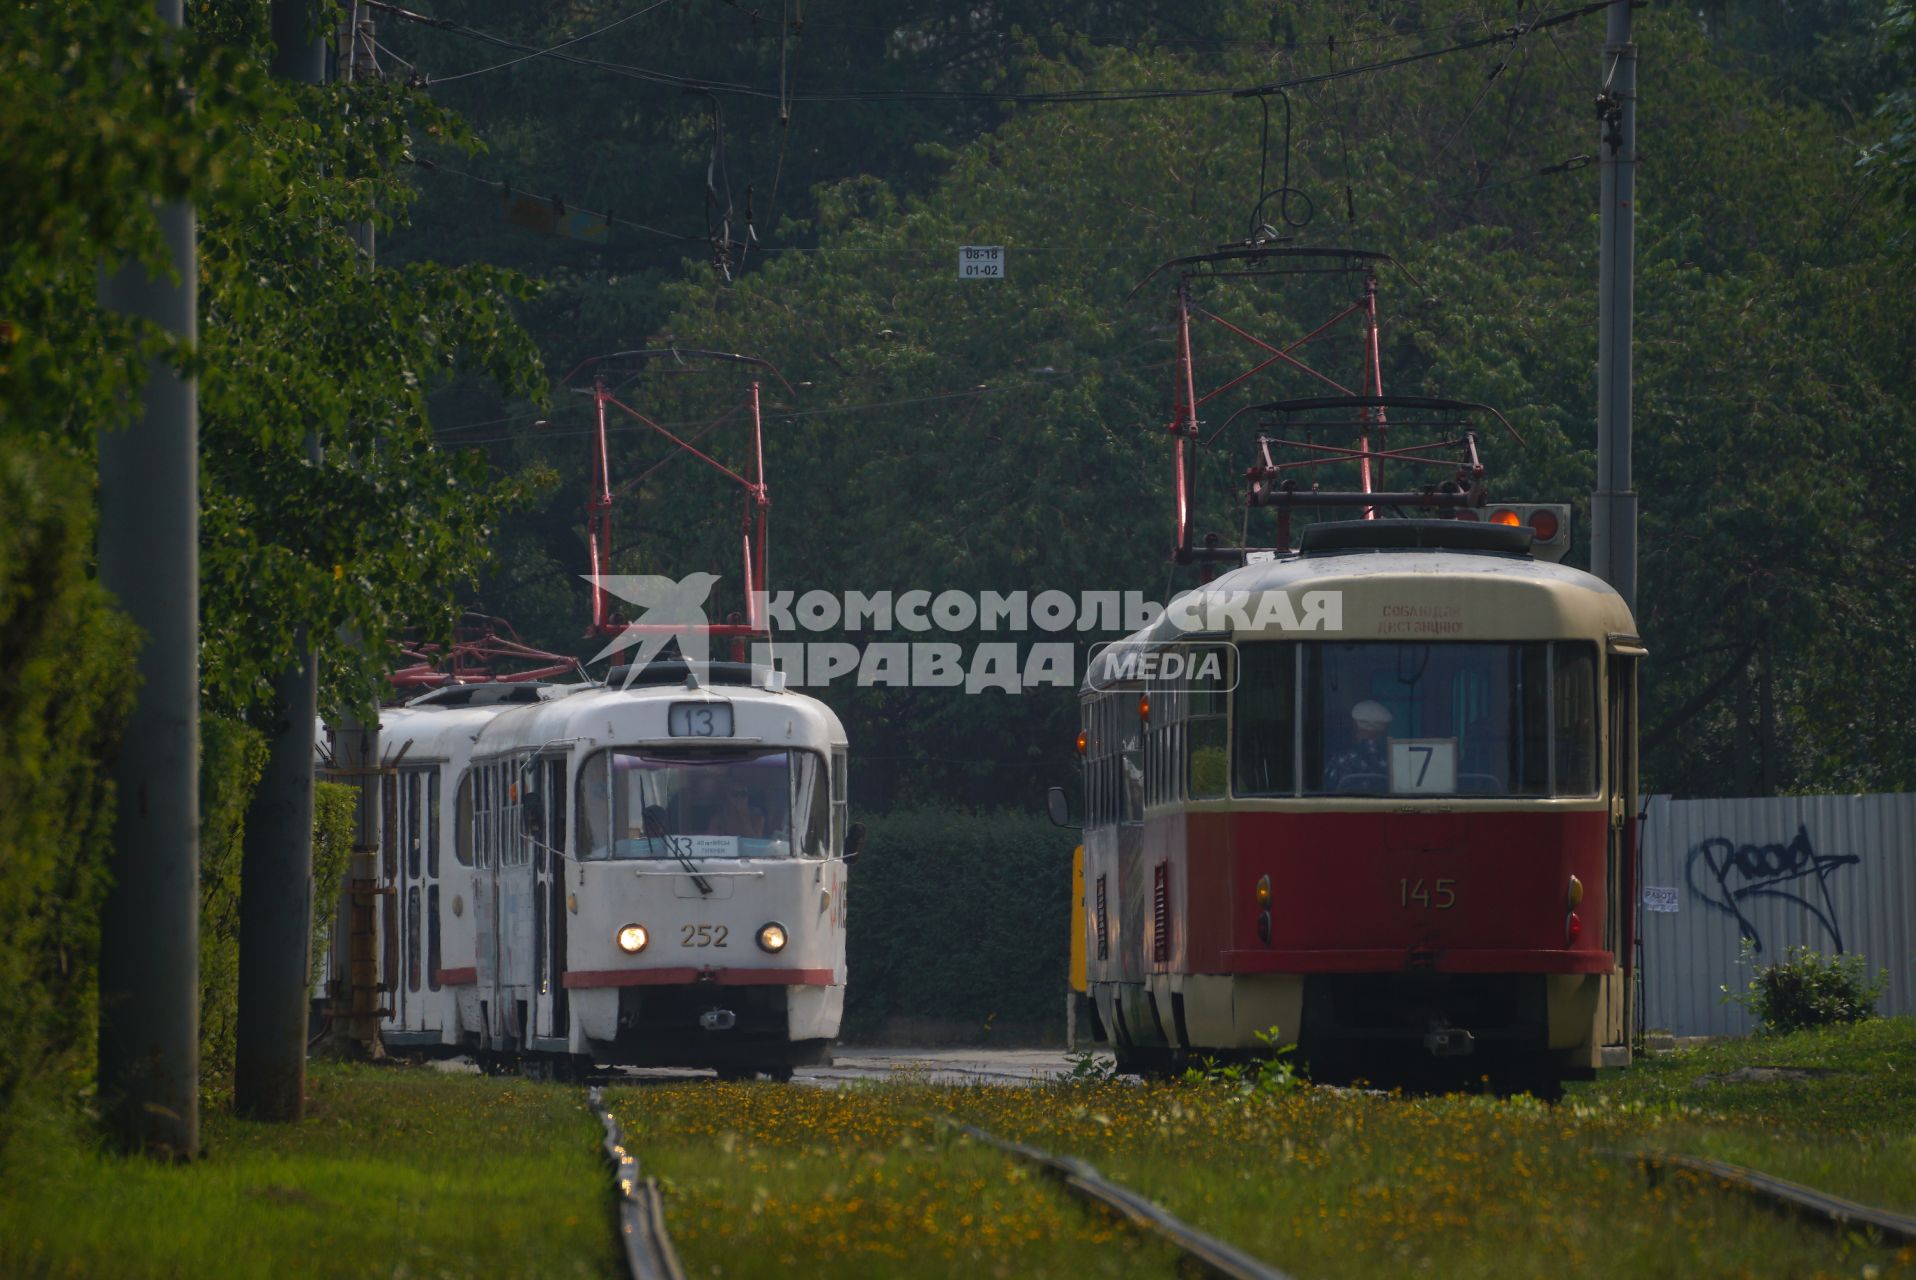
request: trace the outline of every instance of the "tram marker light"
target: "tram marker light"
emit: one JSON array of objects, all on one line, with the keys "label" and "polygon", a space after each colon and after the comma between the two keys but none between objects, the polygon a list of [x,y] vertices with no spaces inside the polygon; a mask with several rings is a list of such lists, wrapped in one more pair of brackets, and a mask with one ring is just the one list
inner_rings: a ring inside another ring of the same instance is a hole
[{"label": "tram marker light", "polygon": [[621,927],[616,933],[616,942],[620,949],[629,954],[636,954],[644,950],[649,941],[648,931],[641,925],[634,923]]},{"label": "tram marker light", "polygon": [[1257,929],[1260,941],[1267,945],[1271,943],[1272,931],[1272,920],[1270,911],[1266,910],[1260,912],[1257,924]]},{"label": "tram marker light", "polygon": [[1255,889],[1255,897],[1256,903],[1260,909],[1269,907],[1272,895],[1270,875],[1264,875],[1257,881]]},{"label": "tram marker light", "polygon": [[1081,730],[1077,733],[1075,741],[1077,753],[1082,756],[1086,753],[1088,742],[1087,733]]},{"label": "tram marker light", "polygon": [[1492,511],[1489,517],[1489,521],[1495,524],[1514,527],[1522,525],[1522,521],[1516,511],[1507,507],[1501,507]]},{"label": "tram marker light", "polygon": [[1582,924],[1579,914],[1572,912],[1567,916],[1566,927],[1566,939],[1568,944],[1574,944],[1580,936],[1582,928]]},{"label": "tram marker light", "polygon": [[1553,542],[1560,531],[1560,522],[1556,513],[1548,507],[1538,507],[1529,514],[1528,522],[1535,534],[1536,540],[1540,542]]},{"label": "tram marker light", "polygon": [[1567,898],[1568,907],[1573,910],[1580,905],[1584,895],[1584,888],[1580,879],[1573,874],[1569,879]]},{"label": "tram marker light", "polygon": [[1148,720],[1150,713],[1150,703],[1148,695],[1140,695],[1138,706],[1139,717],[1143,720]]},{"label": "tram marker light", "polygon": [[775,953],[783,950],[787,943],[788,937],[785,927],[775,921],[762,926],[757,935],[758,945],[767,952]]}]

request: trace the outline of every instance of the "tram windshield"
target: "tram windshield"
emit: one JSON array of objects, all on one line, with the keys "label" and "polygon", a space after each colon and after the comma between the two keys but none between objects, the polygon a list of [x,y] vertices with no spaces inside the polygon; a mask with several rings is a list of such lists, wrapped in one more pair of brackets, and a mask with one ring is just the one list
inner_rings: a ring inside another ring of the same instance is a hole
[{"label": "tram windshield", "polygon": [[582,768],[578,785],[582,859],[823,857],[830,841],[829,794],[820,756],[806,751],[742,749],[717,752],[606,750],[594,754]]},{"label": "tram windshield", "polygon": [[1388,795],[1587,796],[1597,792],[1596,654],[1587,642],[1458,643],[1272,643],[1243,645],[1235,718],[1235,788],[1238,795]]}]

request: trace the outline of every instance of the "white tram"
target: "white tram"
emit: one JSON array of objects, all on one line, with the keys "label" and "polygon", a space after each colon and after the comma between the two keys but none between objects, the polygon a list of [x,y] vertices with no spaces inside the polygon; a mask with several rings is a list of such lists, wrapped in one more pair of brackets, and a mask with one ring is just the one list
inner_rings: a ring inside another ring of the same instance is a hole
[{"label": "white tram", "polygon": [[828,1062],[843,1008],[847,871],[863,832],[846,826],[846,734],[831,709],[745,664],[653,662],[626,687],[619,669],[602,685],[477,684],[437,690],[381,716],[382,751],[391,768],[382,793],[383,984],[391,996],[381,1035],[387,1045],[570,1068],[598,1064],[694,1066],[788,1078],[794,1066]]}]

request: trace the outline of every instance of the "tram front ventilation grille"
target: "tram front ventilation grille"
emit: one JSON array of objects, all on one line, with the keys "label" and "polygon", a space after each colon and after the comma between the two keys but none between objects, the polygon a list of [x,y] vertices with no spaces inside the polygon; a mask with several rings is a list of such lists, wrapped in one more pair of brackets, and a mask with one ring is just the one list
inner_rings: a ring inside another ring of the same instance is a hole
[{"label": "tram front ventilation grille", "polygon": [[1154,929],[1153,948],[1155,963],[1167,963],[1170,957],[1168,883],[1168,864],[1161,862],[1154,868],[1154,896],[1153,913]]}]

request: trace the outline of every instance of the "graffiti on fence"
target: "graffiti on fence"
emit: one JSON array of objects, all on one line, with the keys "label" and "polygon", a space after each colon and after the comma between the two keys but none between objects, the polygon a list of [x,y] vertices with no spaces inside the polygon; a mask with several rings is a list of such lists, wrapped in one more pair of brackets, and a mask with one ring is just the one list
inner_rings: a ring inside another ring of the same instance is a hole
[{"label": "graffiti on fence", "polygon": [[1744,936],[1750,939],[1756,951],[1763,951],[1762,935],[1742,907],[1752,898],[1772,898],[1796,904],[1815,917],[1826,928],[1837,954],[1844,952],[1842,935],[1829,885],[1829,877],[1840,868],[1861,862],[1857,854],[1818,854],[1814,849],[1805,825],[1800,824],[1796,836],[1788,842],[1739,844],[1722,836],[1705,839],[1689,850],[1687,872],[1690,890],[1710,906],[1735,917]]}]

